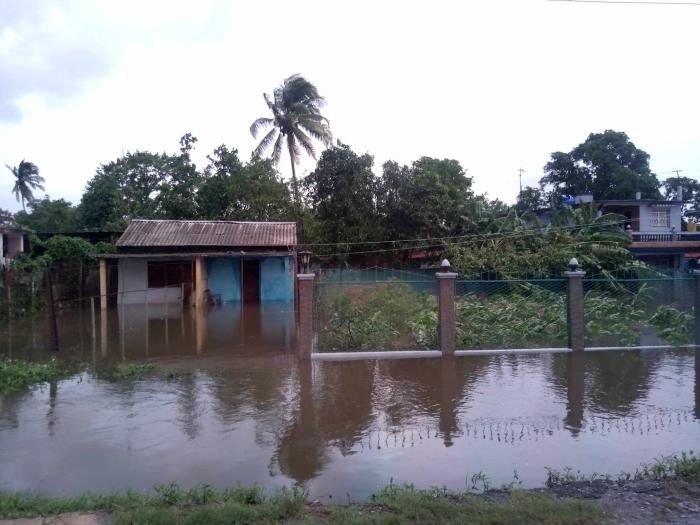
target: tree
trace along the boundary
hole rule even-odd
[[[517,198],[516,207],[519,214],[522,214],[528,210],[534,211],[546,206],[547,202],[545,198],[544,193],[541,189],[529,186],[526,186],[519,194]]]
[[[684,201],[683,208],[684,217],[687,221],[689,217],[693,217],[696,223],[698,219],[698,211],[700,211],[700,182],[693,178],[677,176],[678,177],[670,177],[663,181],[662,186],[665,200],[679,200],[681,197],[678,192],[678,188],[682,186],[682,200]]]
[[[293,217],[290,194],[287,184],[282,180],[269,159],[254,158],[245,165],[240,161],[236,150],[221,145],[208,158],[210,163],[204,170],[203,181],[197,193],[197,213],[200,218],[211,220],[221,219],[232,220],[267,221],[287,220]]]
[[[473,195],[471,188],[472,180],[467,176],[458,161],[450,159],[435,159],[428,157],[422,157],[410,166],[400,166],[395,162],[389,161],[384,164],[379,194],[379,208],[385,220],[387,238],[396,239],[411,239],[421,237],[441,237],[460,232],[468,221],[464,218],[470,215],[470,223],[478,223],[478,217],[471,216],[470,210],[477,209],[470,206]]]
[[[568,153],[560,152],[552,153],[551,159],[544,167],[545,175],[540,181],[541,186],[550,188],[546,198],[550,202],[559,202],[563,196],[570,196],[586,193],[592,193],[595,199],[632,199],[638,190],[647,198],[660,198],[659,183],[655,175],[650,171],[648,154],[635,146],[624,132],[607,130],[602,133],[593,133],[581,144]]]
[[[21,211],[15,214],[15,220],[18,225],[28,228],[37,232],[65,232],[79,230],[79,221],[77,209],[69,202],[63,199],[51,200],[47,194],[43,199],[30,201],[29,206],[30,212],[25,211]]]
[[[155,214],[160,217],[168,219],[193,219],[196,215],[196,193],[201,181],[201,176],[191,158],[190,153],[198,139],[190,133],[186,133],[180,140],[180,155],[172,156],[163,154],[157,160],[163,172],[162,180],[159,185],[158,193],[155,199]]]
[[[26,210],[25,202],[31,202],[34,198],[33,191],[37,189],[44,191],[43,183],[45,182],[44,178],[40,176],[38,167],[34,164],[23,159],[17,167],[6,166],[13,174],[15,178],[15,184],[12,190],[18,202],[22,203],[23,210]]]
[[[281,85],[274,89],[272,97],[265,93],[264,98],[273,118],[265,117],[256,119],[249,128],[254,138],[261,129],[273,127],[262,139],[253,152],[254,156],[261,157],[272,145],[272,158],[274,165],[278,165],[284,148],[288,150],[292,171],[292,185],[297,213],[301,212],[301,202],[295,166],[299,162],[302,149],[315,160],[316,156],[312,138],[327,146],[332,143],[332,135],[328,121],[320,112],[326,101],[320,96],[316,87],[298,74],[286,78]]]
[[[316,229],[314,237],[318,242],[339,244],[330,248],[331,252],[353,251],[351,244],[376,240],[381,231],[381,221],[376,209],[376,191],[378,182],[372,171],[373,157],[368,154],[358,155],[348,146],[339,142],[337,146],[333,146],[323,152],[315,170],[304,179],[303,183],[316,219]]]
[[[196,193],[202,178],[190,158],[190,152],[197,139],[188,133],[181,138],[180,155],[157,154],[146,151],[129,152],[116,160],[99,167],[94,177],[89,181],[80,203],[79,210],[81,221],[84,227],[91,229],[121,229],[131,218],[153,219],[157,218],[174,219],[193,219],[196,215]]]

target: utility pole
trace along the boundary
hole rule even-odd
[[[671,172],[676,173],[676,177],[680,177],[680,172],[684,171],[681,169],[677,170],[671,170]]]
[[[527,171],[522,168],[518,168],[519,176],[519,196],[522,195],[522,175]]]

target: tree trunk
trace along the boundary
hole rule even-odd
[[[302,208],[300,198],[298,184],[295,167],[292,144],[288,137],[287,141],[289,152],[292,171],[292,181],[295,213],[296,217],[295,218],[297,224],[298,240],[299,244],[305,242],[305,236],[304,225],[302,220],[301,211]]]

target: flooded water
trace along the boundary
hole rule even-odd
[[[525,487],[543,485],[547,467],[579,469],[586,474],[630,470],[661,455],[698,448],[700,441],[700,371],[693,350],[599,352],[582,355],[556,354],[405,360],[301,363],[294,358],[294,311],[282,305],[261,308],[218,307],[198,316],[190,310],[149,306],[112,311],[103,324],[98,313],[94,340],[90,312],[63,313],[61,319],[61,359],[85,362],[87,369],[73,377],[20,394],[0,396],[0,489],[60,494],[132,488],[141,489],[176,480],[185,487],[203,481],[219,487],[256,483],[271,488],[297,483],[309,488],[312,497],[342,502],[363,497],[392,481],[470,489],[472,476],[484,471],[494,486],[513,481],[515,471]],[[2,356],[45,358],[45,323],[37,321],[8,325],[0,335]],[[145,359],[155,362],[160,368],[188,372],[174,379],[155,378],[114,382],[106,371],[118,361]]]

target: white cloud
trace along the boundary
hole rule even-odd
[[[9,103],[16,110],[15,121],[0,123],[0,162],[14,164],[25,157],[40,165],[50,195],[76,201],[97,166],[130,149],[176,150],[178,137],[189,130],[199,138],[197,157],[200,163],[221,142],[239,149],[245,159],[255,144],[247,131],[251,120],[267,112],[261,95],[297,71],[314,82],[328,101],[327,110],[335,135],[358,151],[374,153],[377,165],[390,158],[407,163],[423,155],[457,158],[474,178],[477,190],[512,202],[517,192],[517,168],[526,168],[525,184],[536,184],[551,151],[572,149],[591,132],[611,128],[628,132],[634,142],[652,155],[652,166],[658,171],[685,169],[684,175],[700,177],[698,88],[700,48],[700,8],[569,4],[522,0],[485,2],[268,2],[262,3],[76,2],[63,9],[44,12],[45,4],[38,3],[16,23],[0,24],[0,59],[7,48],[13,48],[11,66],[0,67],[3,80],[14,71],[34,71],[31,82],[18,82],[8,98],[0,87],[0,109]],[[12,184],[8,172],[0,178],[0,207],[18,208],[9,192]],[[27,17],[42,21],[38,38],[31,42],[26,32]],[[314,168],[309,160],[301,170]],[[290,172],[283,160],[281,172]]]

